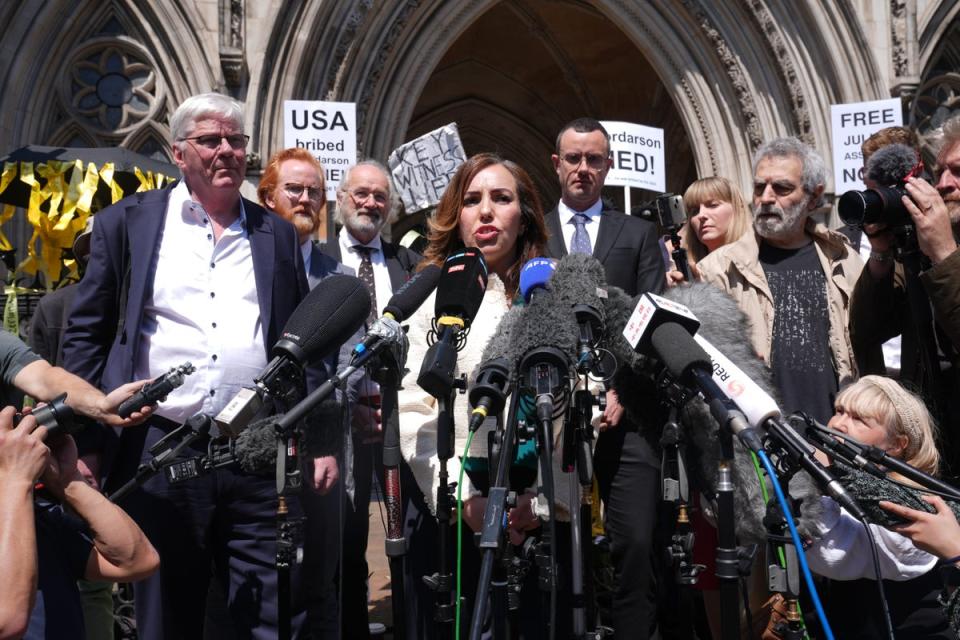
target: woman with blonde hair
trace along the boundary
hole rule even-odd
[[[687,222],[680,230],[681,246],[687,250],[688,261],[693,277],[697,277],[695,264],[716,248],[735,241],[751,229],[751,213],[739,188],[726,178],[713,176],[697,180],[688,187],[683,197],[684,205],[688,217]],[[667,272],[667,286],[674,286],[683,280],[681,273],[674,268]]]
[[[819,527],[821,536],[806,552],[811,571],[830,579],[824,602],[836,638],[886,637],[886,628],[878,608],[864,609],[864,597],[873,597],[876,575],[867,530],[878,552],[880,576],[883,580],[892,624],[897,637],[952,637],[937,598],[940,588],[936,557],[916,547],[907,536],[876,524],[863,525],[831,499],[821,498],[824,511]],[[922,400],[890,378],[868,375],[840,391],[835,401],[835,414],[828,423],[831,428],[865,445],[874,446],[928,474],[935,475],[939,473],[940,457],[936,445],[936,425]],[[891,479],[907,483],[906,478],[890,473]]]

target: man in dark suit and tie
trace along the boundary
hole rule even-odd
[[[554,258],[577,252],[591,254],[604,265],[608,284],[622,289],[632,296],[648,291],[659,292],[664,282],[664,267],[655,226],[649,222],[604,208],[600,194],[612,162],[608,134],[600,122],[591,118],[581,118],[568,123],[559,133],[552,159],[561,185],[561,202],[545,217],[549,233],[548,252]],[[617,638],[646,638],[653,624],[655,609],[651,601],[652,546],[659,487],[659,458],[643,431],[657,432],[660,424],[639,425],[623,419],[623,410],[613,390],[607,392],[607,401],[594,454],[594,466],[605,507],[605,525],[612,544],[612,556],[617,582],[613,605],[613,621]]]
[[[321,246],[321,250],[353,271],[367,286],[374,302],[368,324],[377,318],[391,297],[413,274],[422,256],[404,247],[384,241],[380,234],[382,228],[392,220],[399,205],[399,197],[392,188],[386,167],[376,161],[364,160],[348,169],[338,189],[336,219],[342,226],[337,236]],[[342,630],[344,638],[369,638],[367,607],[367,577],[369,573],[365,557],[369,530],[369,505],[373,473],[382,480],[382,435],[379,386],[367,377],[359,381],[351,379],[351,389],[356,388],[358,397],[351,405],[352,437],[345,444],[346,467],[352,466],[352,473],[346,473],[347,495],[344,510],[343,546],[341,559],[342,605]]]
[[[104,462],[111,466],[108,487],[128,479],[160,438],[195,414],[217,415],[242,387],[249,386],[263,368],[286,322],[308,289],[296,232],[290,224],[239,195],[246,165],[243,106],[228,96],[212,93],[189,97],[171,117],[172,152],[184,178],[167,189],[138,193],[96,214],[89,265],[77,292],[63,345],[64,366],[104,389],[139,378],[152,378],[188,360],[198,369],[160,405],[148,424],[124,431],[118,442],[112,431],[102,429]],[[185,482],[170,485],[162,473],[149,479],[123,502],[157,548],[163,560],[158,574],[136,585],[137,630],[140,638],[202,638],[205,605],[211,573],[223,584],[233,625],[239,637],[276,639],[278,632],[276,545],[277,492],[273,475],[251,475],[229,466]],[[294,591],[291,614],[295,634],[302,621],[302,604]],[[187,452],[190,457],[206,453],[206,442]],[[299,512],[299,500],[288,500],[292,516]]]

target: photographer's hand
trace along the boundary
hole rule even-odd
[[[33,501],[34,484],[47,463],[50,453],[43,440],[46,434],[46,427],[36,428],[36,420],[28,415],[13,427],[14,407],[6,407],[0,413],[0,574],[4,580],[0,590],[0,637],[20,637],[26,632],[37,586],[37,559]]]
[[[12,422],[17,411],[12,407],[6,407],[0,413],[0,486],[5,487],[14,484],[18,490],[25,487],[32,491],[33,486],[46,466],[50,452],[44,441],[46,434],[46,427],[36,428],[36,420],[31,416],[25,416],[15,428]]]
[[[867,267],[875,280],[880,280],[890,274],[893,269],[892,250],[895,240],[892,232],[888,229],[886,224],[877,223],[863,225],[863,232],[867,237],[870,243],[872,251],[876,258],[872,257],[867,262]],[[879,257],[886,256],[886,258]]]
[[[957,249],[957,243],[954,237],[947,207],[939,193],[932,185],[921,179],[911,177],[907,179],[906,188],[910,196],[902,198],[903,203],[913,219],[916,228],[919,248],[934,264],[940,263]]]
[[[78,457],[76,445],[72,437],[67,434],[51,439],[50,446],[51,453],[47,467],[43,472],[42,479],[44,486],[55,496],[63,502],[66,487],[72,482],[79,482],[86,485],[86,481],[78,467]]]

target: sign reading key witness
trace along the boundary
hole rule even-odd
[[[411,213],[436,206],[456,170],[467,158],[460,140],[456,123],[451,123],[404,144],[393,151],[388,158],[388,164],[394,184],[403,201],[406,213]]]

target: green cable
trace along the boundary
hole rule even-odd
[[[459,640],[460,636],[461,602],[461,579],[462,541],[462,493],[464,470],[465,465],[461,463],[458,480],[456,497],[457,529],[456,595],[455,612],[455,640]],[[475,432],[469,431],[466,444],[463,455],[463,461],[467,458]]]
[[[769,498],[768,493],[761,468],[758,458],[754,452],[750,450],[750,455],[757,475],[765,505],[769,502]],[[784,546],[780,545],[776,547],[779,561],[781,568],[785,568],[786,562],[783,547]],[[809,639],[809,637],[803,616],[803,611],[798,600],[797,607],[804,633],[804,637]],[[802,553],[802,550],[798,550],[798,553]]]

